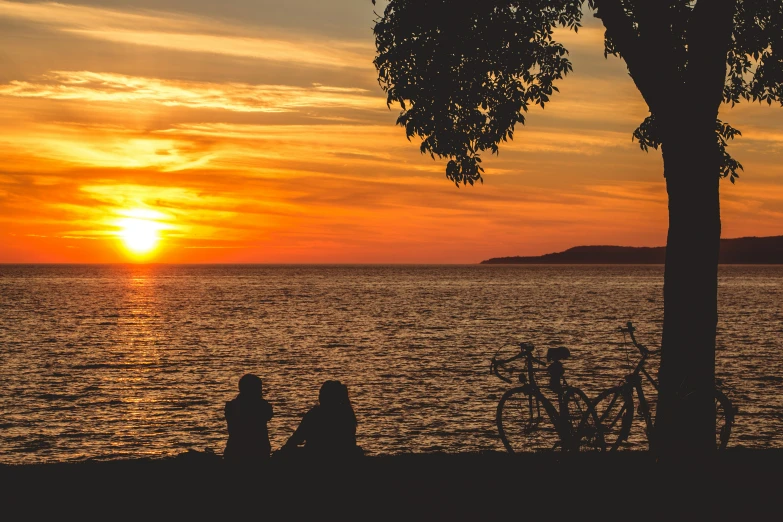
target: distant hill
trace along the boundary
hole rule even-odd
[[[481,264],[663,264],[665,260],[665,247],[584,246],[577,246],[561,252],[537,256],[523,257],[519,256],[495,258],[482,261]],[[774,236],[770,237],[748,237],[729,239],[721,239],[719,260],[719,264],[783,264],[783,236]]]

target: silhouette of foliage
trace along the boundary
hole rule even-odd
[[[669,225],[664,276],[664,317],[655,443],[662,454],[693,455],[713,451],[714,422],[715,344],[717,332],[717,269],[721,228],[718,178],[728,178],[733,184],[743,166],[728,153],[728,143],[741,132],[718,118],[720,105],[751,101],[783,104],[783,0],[388,0],[374,27],[377,50],[375,62],[388,104],[399,103],[402,109],[397,123],[405,128],[408,139],[421,138],[421,152],[447,159],[446,177],[457,185],[482,181],[481,152],[498,153],[500,143],[512,139],[516,124],[525,124],[524,113],[532,106],[546,107],[557,90],[557,82],[573,70],[566,49],[555,37],[555,30],[578,32],[584,13],[592,12],[605,27],[604,54],[622,58],[650,113],[632,134],[642,150],[662,148],[668,198]]]
[[[663,141],[660,125],[655,126],[655,117],[684,97],[684,86],[698,91],[704,75],[704,59],[714,42],[703,34],[713,28],[704,26],[703,18],[693,13],[710,8],[709,3],[686,0],[537,0],[515,1],[389,0],[374,27],[377,51],[375,63],[389,106],[398,102],[402,110],[396,122],[405,128],[407,138],[420,137],[420,152],[447,159],[446,177],[457,185],[483,181],[480,153],[488,150],[497,155],[500,143],[513,139],[516,123],[525,124],[524,114],[532,104],[544,108],[558,88],[555,83],[573,70],[566,48],[552,37],[556,27],[579,31],[585,5],[606,27],[604,54],[625,58],[631,75],[652,112],[632,134],[642,149],[657,148]],[[783,0],[720,0],[718,8],[734,9],[731,41],[725,62],[727,71],[722,100],[733,105],[742,100],[783,103]],[[720,176],[735,181],[743,167],[727,152],[727,142],[741,133],[722,121],[715,121],[715,135],[721,154]]]
[[[727,63],[729,72],[724,91],[724,100],[733,106],[742,99],[762,102],[766,101],[770,106],[774,101],[783,105],[783,2],[779,0],[745,0],[737,3],[732,38],[732,44],[727,56]]]
[[[396,122],[405,128],[408,139],[416,135],[422,139],[421,153],[450,158],[446,168],[446,177],[458,185],[482,181],[481,150],[497,153],[499,144],[513,138],[515,124],[525,122],[524,114],[531,104],[544,107],[557,88],[553,83],[572,70],[566,49],[552,38],[554,27],[561,26],[577,29],[581,13],[579,2],[569,1],[534,0],[521,7],[520,2],[460,2],[458,6],[447,0],[391,1],[374,28],[378,53],[374,62],[379,72],[379,82],[387,94],[387,105],[398,102],[403,110]]]
[[[729,140],[733,140],[735,136],[741,136],[741,131],[718,119],[715,126],[719,149],[721,156],[720,176],[724,178],[728,177],[733,185],[739,176],[738,170],[744,170],[743,166],[729,154],[726,148]],[[646,118],[632,134],[632,139],[638,141],[641,149],[646,152],[651,148],[658,150],[661,144],[660,131],[656,125],[654,116],[651,115]]]

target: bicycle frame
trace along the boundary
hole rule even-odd
[[[641,375],[645,376],[657,393],[659,389],[658,381],[649,373],[645,367],[647,360],[650,356],[659,354],[660,350],[651,351],[642,344],[637,341],[634,334],[635,330],[632,323],[628,322],[625,328],[620,327],[619,330],[624,333],[628,333],[632,343],[637,349],[641,355],[641,358],[637,364],[633,372],[625,377],[626,382],[632,385],[636,392],[639,402],[638,410],[643,416],[645,421],[648,440],[652,446],[652,437],[654,425],[648,402],[643,391]]]
[[[559,414],[554,408],[550,401],[542,394],[536,380],[535,373],[540,372],[545,370],[535,368],[535,363],[546,367],[546,362],[534,356],[532,352],[534,346],[528,343],[520,343],[520,353],[508,359],[502,360],[497,360],[494,356],[491,361],[490,370],[497,377],[506,382],[513,384],[512,380],[505,377],[498,372],[498,368],[516,360],[525,358],[525,371],[519,375],[518,382],[529,396],[529,408],[532,413],[533,409],[533,400],[535,397],[536,402],[535,411],[540,418],[541,413],[540,408],[542,402],[546,412],[554,419],[559,418]]]
[[[580,391],[568,386],[566,380],[562,378],[559,386],[554,390],[557,394],[557,409],[553,404],[542,392],[536,380],[536,374],[549,369],[536,368],[536,365],[547,366],[548,363],[534,356],[532,351],[534,347],[528,343],[520,343],[520,353],[508,359],[499,360],[494,356],[491,361],[490,371],[504,382],[513,383],[513,381],[499,373],[499,368],[503,368],[507,364],[519,359],[525,358],[525,369],[518,376],[520,387],[512,389],[507,394],[517,390],[527,395],[527,413],[530,419],[542,419],[541,406],[552,422],[560,440],[562,450],[578,450],[579,444],[579,433],[591,414],[597,420],[595,413],[585,395]],[[568,397],[573,398],[579,394],[584,397],[587,407],[574,434],[569,422]],[[509,451],[514,452],[505,439],[498,419],[501,438]],[[502,407],[503,399],[499,405],[498,418]]]
[[[645,428],[648,440],[652,446],[654,430],[653,417],[643,385],[645,378],[657,392],[659,386],[657,381],[646,368],[646,363],[650,356],[658,354],[660,350],[651,351],[636,340],[633,325],[629,322],[626,327],[618,329],[624,334],[630,334],[632,343],[641,356],[630,373],[626,374],[622,382],[615,386],[601,392],[592,402],[598,416],[598,420],[602,427],[602,434],[605,440],[609,451],[615,451],[629,437],[633,423],[635,405],[633,397],[635,391],[638,401],[637,408],[645,423]],[[610,440],[609,433],[619,429],[614,440]]]

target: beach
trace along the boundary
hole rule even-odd
[[[137,518],[190,517],[223,519],[236,516],[278,520],[526,520],[534,517],[544,520],[618,520],[622,519],[699,520],[750,519],[777,511],[783,450],[729,450],[706,462],[657,462],[646,452],[623,452],[612,454],[508,454],[497,452],[450,454],[414,454],[366,457],[337,463],[270,459],[265,465],[242,468],[228,466],[219,455],[191,451],[174,457],[115,461],[0,466],[3,504],[12,512],[30,519],[50,515],[110,518]]]

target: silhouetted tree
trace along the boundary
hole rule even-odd
[[[447,159],[446,177],[457,185],[482,181],[481,151],[498,152],[499,143],[509,139],[531,105],[545,106],[557,89],[555,83],[573,69],[566,48],[552,37],[555,27],[578,30],[584,11],[592,11],[605,27],[605,54],[622,58],[651,113],[632,134],[643,150],[661,147],[669,202],[669,224],[664,281],[664,319],[659,400],[656,423],[656,450],[669,454],[687,451],[708,452],[715,448],[713,391],[717,316],[717,270],[720,234],[719,179],[728,177],[733,184],[742,166],[727,153],[726,144],[740,132],[717,119],[721,103],[735,104],[743,100],[781,104],[783,97],[783,0],[471,0],[390,0],[375,25],[379,82],[388,95],[388,104],[400,103],[402,110],[396,123],[404,127],[408,137],[421,137],[421,152]]]

